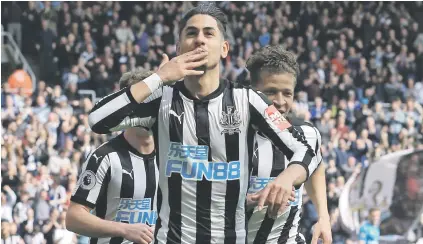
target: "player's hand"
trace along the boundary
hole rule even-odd
[[[318,221],[314,226],[314,228],[312,240],[311,244],[317,244],[319,239],[321,239],[323,240],[323,244],[332,244],[332,238],[331,225],[330,221],[329,216],[327,217],[321,218],[320,217]]]
[[[275,218],[281,214],[282,214],[285,209],[290,205],[289,201],[295,201],[295,189],[293,186],[292,181],[284,179],[282,177],[278,177],[273,181],[268,184],[265,188],[251,196],[251,200],[257,202],[257,206],[259,211],[263,210],[263,206],[268,205],[268,212],[271,217]]]
[[[208,62],[207,55],[208,57],[208,52],[201,48],[198,48],[194,50],[183,54],[174,58],[169,61],[169,59],[166,54],[163,54],[163,60],[157,72],[156,72],[159,76],[164,84],[180,80],[187,76],[196,76],[201,75],[205,72],[194,69],[204,65]]]
[[[138,244],[148,244],[152,242],[154,235],[154,227],[151,227],[145,224],[124,224],[124,233],[123,238],[129,241],[131,241]]]

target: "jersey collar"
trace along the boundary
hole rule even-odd
[[[222,79],[221,78],[219,85],[219,87],[214,91],[208,95],[201,99],[199,99],[193,96],[185,86],[183,81],[179,82],[178,82],[174,85],[174,89],[175,88],[181,92],[185,97],[191,100],[197,100],[206,101],[211,100],[217,97],[221,94],[222,94],[229,82],[229,81]]]

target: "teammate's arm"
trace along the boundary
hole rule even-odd
[[[286,170],[282,171],[288,176],[290,174],[294,184],[297,185],[304,183],[315,170],[320,162],[318,162],[313,149],[310,145],[308,141],[312,141],[316,142],[317,138],[316,133],[309,135],[307,139],[305,138],[304,134],[293,127],[277,110],[267,99],[262,93],[249,90],[250,113],[252,126],[261,132],[280,150],[284,153],[290,162]]]
[[[317,210],[318,215],[319,219],[314,228],[312,242],[312,244],[316,244],[319,238],[323,239],[323,244],[332,244],[332,237],[330,219],[327,206],[326,182],[325,173],[325,169],[322,163],[318,167],[315,171],[311,176],[309,180],[305,182],[305,187],[308,194]],[[307,131],[304,131],[307,140],[309,145],[313,146],[316,157],[319,162],[323,161],[320,149],[321,145],[321,136],[319,132],[316,128],[311,126],[307,126]],[[313,134],[313,130],[317,137],[317,141],[313,141],[314,135],[311,139],[309,135]]]
[[[250,122],[253,128],[263,133],[277,148],[283,152],[291,163],[276,179],[268,184],[263,190],[252,196],[252,199],[258,201],[258,210],[261,210],[266,203],[269,205],[270,214],[275,217],[281,214],[285,208],[291,194],[292,186],[302,184],[308,179],[309,175],[313,173],[318,164],[314,151],[305,139],[304,135],[297,130],[287,121],[281,115],[274,106],[269,106],[272,104],[260,93],[250,90],[249,91],[250,115]]]
[[[127,240],[133,241],[135,243],[150,243],[153,238],[154,228],[144,224],[129,224],[116,222],[105,220],[91,214],[91,208],[77,203],[71,202],[67,215],[66,224],[67,229],[71,231],[85,236],[98,238],[111,237],[122,237]]]
[[[93,131],[100,134],[106,134],[117,130],[121,130],[130,127],[134,127],[146,124],[152,124],[144,121],[156,117],[160,106],[160,102],[162,94],[162,86],[190,75],[202,75],[204,71],[193,70],[207,63],[207,57],[208,53],[200,48],[196,49],[174,58],[170,62],[165,54],[159,69],[156,73],[137,83],[105,97],[97,103],[89,114],[89,124]]]

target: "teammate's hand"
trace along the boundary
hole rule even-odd
[[[194,69],[204,65],[208,62],[207,55],[208,57],[208,52],[201,48],[194,49],[195,50],[185,53],[170,60],[166,54],[163,54],[163,60],[157,72],[156,72],[159,76],[164,84],[180,80],[187,76],[194,76],[201,75],[205,72]]]
[[[286,190],[286,186],[290,183],[284,183],[279,177],[274,181],[269,183],[265,188],[260,191],[256,193],[251,195],[251,196],[248,200],[252,202],[256,202],[259,211],[262,210],[264,205],[268,205],[268,212],[271,217],[275,218],[279,215],[282,214],[285,209],[290,205],[290,201],[295,201],[295,188],[290,184],[290,190]]]
[[[318,239],[322,239],[323,240],[323,244],[332,244],[332,238],[331,225],[330,221],[329,216],[325,218],[319,218],[318,222],[314,225],[314,228],[312,240],[311,244],[316,244],[318,243]]]
[[[129,241],[131,241],[138,244],[148,244],[152,242],[154,235],[154,227],[151,227],[145,224],[124,224],[124,234],[123,238]]]

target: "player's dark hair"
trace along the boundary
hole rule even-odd
[[[127,72],[123,74],[119,81],[119,85],[121,89],[125,87],[129,86],[143,80],[148,77],[155,73],[152,71],[138,70],[134,70],[136,71]]]
[[[218,27],[222,34],[225,39],[226,35],[226,27],[228,22],[227,17],[224,12],[214,4],[212,3],[201,3],[195,7],[191,9],[184,15],[180,21],[179,26],[179,36],[185,27],[187,23],[190,18],[196,15],[208,15],[212,17],[216,20]]]
[[[295,83],[299,73],[299,66],[297,62],[297,58],[295,54],[289,51],[285,50],[282,46],[278,45],[267,45],[269,46],[262,47],[247,60],[246,67],[249,70],[251,79],[251,85],[255,87],[260,78],[261,72],[268,72],[271,74],[289,73],[295,76]]]

